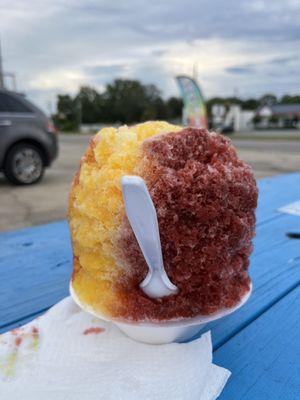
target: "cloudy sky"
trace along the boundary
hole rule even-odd
[[[269,91],[278,95],[300,92],[300,26],[299,22],[300,0],[165,0],[161,1],[153,0],[54,0],[48,1],[0,0],[1,25],[0,30],[4,60],[4,69],[8,72],[16,72],[18,89],[24,91],[46,109],[53,105],[57,93],[75,93],[80,85],[92,85],[101,90],[106,83],[117,77],[136,78],[146,83],[154,83],[161,89],[164,96],[179,95],[174,78],[175,74],[191,74],[195,63],[198,67],[198,78],[206,97],[237,94],[243,97],[257,96]]]

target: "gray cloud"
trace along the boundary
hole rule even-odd
[[[230,67],[225,69],[225,71],[234,74],[252,74],[256,71],[255,70],[253,66],[237,66],[235,67]]]
[[[126,68],[126,64],[119,64],[115,65],[105,65],[107,66],[100,65],[96,65],[90,66],[85,68],[85,72],[86,72],[88,76],[93,77],[107,77],[122,75],[122,74]]]
[[[31,0],[30,7],[22,0],[1,0],[0,12],[6,16],[1,22],[1,35],[5,61],[4,66],[6,70],[16,72],[20,89],[28,92],[31,96],[44,105],[58,93],[75,91],[80,84],[90,84],[102,89],[104,84],[117,77],[137,78],[147,83],[153,82],[159,86],[165,95],[178,94],[173,77],[178,73],[191,73],[194,62],[198,62],[200,79],[206,96],[232,94],[234,87],[238,86],[244,95],[259,95],[265,90],[281,94],[286,91],[300,91],[300,83],[298,79],[300,42],[299,17],[300,3],[292,0],[256,0],[252,1],[220,0],[175,0],[155,1],[137,0],[112,2],[107,0],[54,0],[48,3]]]
[[[273,64],[277,64],[284,65],[291,62],[300,60],[298,55],[292,55],[294,56],[278,57],[273,59],[268,63]]]

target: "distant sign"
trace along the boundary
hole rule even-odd
[[[177,80],[184,105],[183,114],[183,125],[186,125],[199,128],[208,128],[207,119],[206,106],[200,89],[196,82],[192,78],[185,76],[177,76]]]

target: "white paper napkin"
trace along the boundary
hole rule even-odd
[[[23,327],[0,336],[0,399],[25,400],[111,400],[210,400],[218,397],[230,375],[229,371],[212,364],[212,349],[210,331],[199,339],[186,344],[149,345],[136,342],[123,335],[114,325],[92,317],[77,307],[69,296],[59,303],[43,316]]]
[[[279,212],[288,214],[298,216],[300,216],[300,200],[297,201],[292,203],[290,203],[278,209]]]

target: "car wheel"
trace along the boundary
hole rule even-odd
[[[23,185],[29,185],[38,182],[42,178],[44,171],[44,166],[42,154],[40,150],[35,145],[25,143],[21,143],[16,145],[11,149],[9,151],[6,158],[4,168],[4,173],[8,180],[14,184]]]

